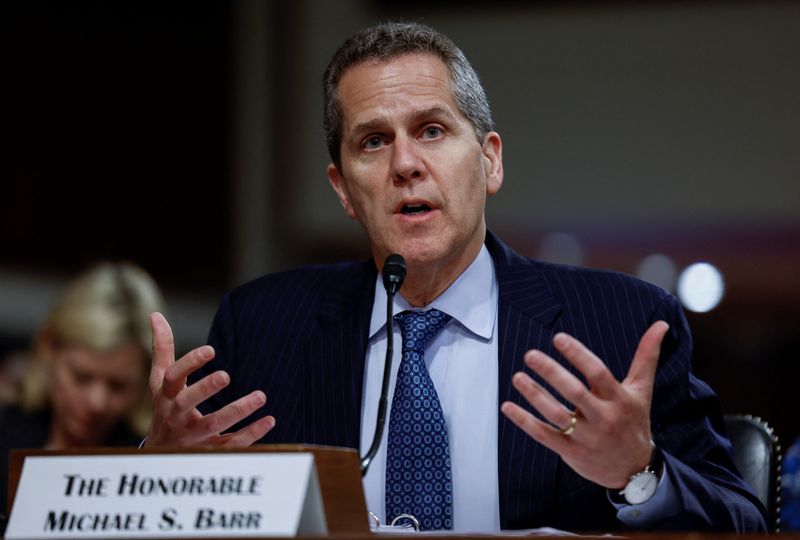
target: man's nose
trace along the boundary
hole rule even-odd
[[[425,177],[426,171],[425,164],[420,154],[420,149],[408,138],[399,136],[393,141],[392,152],[392,167],[393,175],[397,181],[406,181]]]

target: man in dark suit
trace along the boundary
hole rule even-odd
[[[153,315],[154,361],[150,379],[156,415],[146,444],[243,446],[258,442],[304,442],[366,448],[373,424],[377,363],[386,347],[387,329],[379,321],[387,302],[380,292],[378,270],[392,252],[404,255],[409,273],[395,304],[414,324],[404,327],[402,361],[392,380],[399,389],[411,379],[424,379],[421,389],[440,424],[428,424],[429,410],[413,410],[398,397],[390,419],[389,442],[364,482],[369,505],[389,518],[406,508],[392,496],[414,474],[444,477],[439,520],[431,520],[431,527],[470,530],[548,526],[574,530],[687,529],[764,530],[763,509],[734,469],[714,393],[690,372],[691,337],[677,302],[663,290],[619,274],[543,264],[516,255],[485,229],[485,199],[499,191],[503,178],[501,137],[494,131],[485,94],[472,67],[450,40],[423,25],[389,23],[364,30],[341,45],[324,75],[326,133],[332,161],[326,173],[347,214],[365,226],[374,258],[368,262],[312,267],[262,278],[228,293],[220,307],[207,345],[175,362],[170,329],[161,315]],[[444,439],[444,446],[423,446],[401,450],[442,456],[431,469],[396,472],[400,428],[400,413]],[[429,328],[424,320],[438,323],[422,347],[413,349],[414,328]],[[423,492],[408,508],[427,513],[430,496]],[[414,355],[423,374],[405,379]]]

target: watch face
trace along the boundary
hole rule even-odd
[[[652,472],[648,471],[637,474],[631,478],[623,493],[626,501],[630,504],[640,504],[650,499],[655,492],[658,482],[658,476]]]

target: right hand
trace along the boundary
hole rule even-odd
[[[263,437],[275,426],[274,416],[264,416],[236,432],[223,434],[222,432],[239,422],[264,405],[267,396],[261,391],[257,390],[226,405],[214,413],[204,415],[197,409],[198,405],[230,384],[230,376],[224,371],[216,371],[187,387],[187,377],[214,358],[215,353],[212,347],[204,346],[194,349],[175,362],[174,341],[172,331],[165,317],[159,313],[153,313],[150,317],[153,334],[153,351],[149,385],[152,395],[154,411],[153,420],[144,446],[192,446],[209,445],[221,447],[247,447]]]

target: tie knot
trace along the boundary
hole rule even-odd
[[[423,352],[427,342],[435,336],[449,321],[453,317],[435,309],[422,312],[414,311],[404,311],[398,314],[393,318],[399,323],[402,333],[404,351],[412,351]]]

